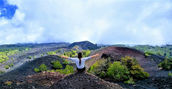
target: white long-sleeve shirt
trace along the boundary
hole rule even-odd
[[[79,58],[69,58],[69,60],[71,60],[76,63],[77,68],[80,69],[84,68],[85,66],[85,61],[89,59],[91,59],[91,57],[84,57],[86,58],[81,58],[81,65],[79,65]]]

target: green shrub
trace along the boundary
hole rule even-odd
[[[41,57],[45,56],[43,55],[45,54],[41,54]]]
[[[47,72],[57,72],[54,70],[47,70]]]
[[[172,69],[172,58],[165,58],[164,61],[163,61],[159,64],[157,65],[160,67],[166,70],[168,70]]]
[[[7,65],[9,65],[9,67],[13,67],[15,65],[12,63]]]
[[[0,59],[0,63],[3,63],[5,61],[2,59]]]
[[[154,53],[150,51],[147,51],[144,53],[146,57],[153,55]]]
[[[54,51],[49,51],[51,52],[47,52],[47,55],[55,55],[57,53]]]
[[[88,72],[98,76],[102,78],[106,76],[106,73],[108,65],[108,58],[107,60],[105,59],[100,59],[94,63],[89,69]]]
[[[144,69],[140,66],[136,60],[137,59],[131,58],[133,57],[125,56],[127,57],[122,57],[121,60],[122,64],[126,66],[128,69],[130,73],[131,77],[138,79],[146,78],[150,76],[149,75],[147,72],[144,72]]]
[[[7,81],[3,84],[10,86],[12,85],[12,82],[11,81]]]
[[[56,72],[59,72],[63,74],[69,74],[74,73],[74,71],[73,66],[70,66],[68,65],[64,68],[66,69],[57,69]]]
[[[25,48],[25,51],[28,51],[29,49],[30,48]]]
[[[6,53],[2,52],[0,52],[0,63],[2,63],[8,60],[9,60],[9,58]]]
[[[9,68],[14,66],[14,64],[12,63],[4,66],[5,69],[9,69]]]
[[[122,57],[121,60],[122,64],[127,66],[128,70],[129,68],[130,70],[133,65],[137,65],[139,63],[136,61],[137,60],[129,56],[125,56],[127,57]]]
[[[64,55],[69,57],[73,57],[77,56],[77,51],[75,50],[70,50],[72,51],[64,52]]]
[[[90,55],[91,51],[89,50],[83,50],[82,53],[83,53],[83,57],[86,57]]]
[[[0,70],[0,74],[6,73],[4,71]]]
[[[65,60],[64,58],[63,63],[65,65],[69,64],[69,62],[66,58]]]
[[[122,65],[121,62],[113,62],[115,63],[111,64],[107,71],[107,75],[115,80],[119,81],[128,80],[129,78],[129,72],[126,66]]]
[[[149,76],[150,75],[146,72],[144,72],[144,69],[139,66],[141,65],[133,65],[131,69],[130,68],[130,73],[132,76],[133,77],[137,79],[139,79],[148,78]]]
[[[105,78],[106,76],[106,72],[104,71],[102,71],[99,75],[100,78]]]
[[[71,66],[67,65],[64,70],[65,74],[67,74],[74,73],[73,66]]]
[[[26,58],[31,59],[32,59],[32,56],[29,56]]]
[[[46,71],[47,70],[47,66],[45,64],[41,64],[39,67],[39,69],[42,73],[42,71]]]
[[[71,54],[72,56],[70,57],[73,57],[77,55],[77,51],[73,50],[71,50]]]
[[[34,71],[37,72],[47,71],[47,66],[44,64],[42,64],[38,67],[40,68],[34,68]]]
[[[106,59],[102,60],[100,59],[93,64],[89,69],[88,72],[98,76],[102,78],[110,78],[116,81],[124,81],[124,83],[133,84],[134,84],[134,80],[141,79],[149,77],[149,75],[146,71],[145,73],[144,70],[139,64],[136,59],[132,58],[133,57],[125,56],[127,57],[123,57],[122,56],[121,61],[115,61],[112,65],[110,59],[104,60]]]
[[[130,77],[129,80],[125,81],[124,82],[124,83],[129,84],[135,84],[135,83],[132,77]]]
[[[9,65],[5,65],[4,67],[5,69],[9,69],[10,68]]]
[[[37,68],[34,68],[35,73],[36,72],[40,72],[41,71]]]
[[[168,74],[169,77],[172,77],[172,73],[170,71]]]
[[[12,57],[11,60],[14,60]]]
[[[55,72],[55,70],[51,70],[50,72]]]
[[[61,65],[60,61],[57,60],[57,61],[52,62],[53,68],[56,69],[61,69],[62,67],[62,63]]]

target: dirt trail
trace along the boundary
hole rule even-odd
[[[55,84],[50,88],[55,89],[122,89],[122,87],[120,85],[113,83],[108,82],[101,79],[91,74],[85,73],[77,73],[70,75],[61,80]]]

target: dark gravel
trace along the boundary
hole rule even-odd
[[[69,76],[66,77],[55,84],[50,88],[54,89],[122,89],[122,87],[117,84],[108,82],[101,79],[93,75],[86,73],[77,73],[73,74]]]
[[[131,85],[122,83],[118,83],[123,87],[129,89],[172,89],[172,77],[155,77],[157,78],[153,77],[155,78],[144,79],[146,80],[140,80],[135,83],[137,84]]]
[[[30,75],[35,74],[34,70],[33,72],[34,68],[39,67],[39,65],[43,64],[47,65],[48,69],[50,69],[51,65],[51,61],[57,60],[62,61],[62,59],[57,56],[46,56],[44,57],[38,58],[32,61],[28,62],[27,62],[21,66],[9,72],[5,73],[5,74],[0,76],[0,81],[15,80],[23,80],[26,76]]]

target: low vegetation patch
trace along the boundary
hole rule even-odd
[[[124,83],[129,84],[135,84],[134,79],[131,77],[129,77],[129,79],[125,81],[124,82]]]
[[[9,67],[13,67],[14,65],[15,64],[11,63],[7,65],[9,65]]]
[[[47,55],[55,55],[57,53],[54,51],[49,51],[51,52],[47,52]]]
[[[136,60],[137,59],[135,59],[131,57],[128,56],[121,58],[121,61],[115,61],[112,63],[111,64],[110,59],[106,59],[98,61],[93,64],[88,71],[89,72],[93,74],[97,75],[102,78],[106,78],[113,79],[115,81],[123,81],[124,83],[133,84],[134,84],[134,81],[140,79],[148,78],[149,76],[149,75],[146,71],[145,73],[143,68],[141,68],[141,67]]]
[[[9,65],[5,65],[4,67],[5,69],[9,69],[10,68]]]
[[[107,76],[114,79],[116,81],[122,81],[130,79],[129,78],[129,72],[126,66],[124,64],[123,66],[121,62],[114,62],[114,63],[110,65],[107,71]]]
[[[74,71],[73,66],[67,65],[66,65],[65,69],[57,69],[56,72],[60,72],[62,74],[70,74],[74,73]]]
[[[9,56],[16,54],[23,51],[27,51],[28,50],[25,50],[30,48],[20,47],[8,47],[10,48],[6,47],[1,47],[0,50],[0,63],[3,63],[7,61],[8,59],[9,61]]]
[[[154,53],[150,51],[147,51],[143,54],[147,57],[153,55]]]
[[[122,58],[121,59],[122,64],[126,66],[128,69],[130,73],[131,77],[133,77],[135,79],[143,79],[149,77],[149,75],[146,71],[145,73],[144,70],[139,64],[136,60],[137,59],[135,59],[131,57],[127,56]]]
[[[153,52],[153,54],[165,57],[172,57],[171,50],[172,50],[172,46],[171,45],[157,46],[143,45],[137,45],[132,48],[137,48],[135,49],[143,51],[147,54],[148,51],[148,55],[147,56],[151,55]],[[146,55],[145,54],[145,56],[146,56]]]
[[[32,56],[29,56],[26,58],[31,59],[32,59]]]
[[[59,72],[63,74],[69,74],[74,73],[74,71],[73,66],[67,65],[71,62],[65,59],[64,58],[62,63],[61,65],[60,61],[56,60],[57,61],[52,61],[51,63],[52,65],[52,69],[47,70],[47,68],[45,64],[41,64],[38,68],[34,68],[34,71],[37,72],[47,71],[50,72]],[[76,57],[77,55],[77,50],[72,50],[67,52],[64,52],[63,56],[64,55],[70,57]],[[91,51],[89,50],[83,50],[82,53],[83,53],[83,57],[86,57],[90,55]],[[47,52],[47,55],[53,55],[57,54],[60,50],[55,50],[57,51],[53,51]],[[100,74],[99,75],[103,77],[103,75],[104,77],[106,73],[104,72],[100,72]],[[62,64],[66,66],[65,69],[61,69],[63,68]]]
[[[47,70],[47,66],[45,64],[41,64],[39,67],[39,70],[42,71],[46,71]]]
[[[72,51],[64,52],[64,55],[69,57],[73,57],[77,56],[77,51],[75,50],[70,50]]]
[[[60,61],[57,60],[50,63],[52,64],[54,69],[61,69],[62,67],[62,63],[61,65]]]
[[[45,54],[41,54],[41,57],[45,56],[43,55]]]
[[[171,70],[172,68],[172,58],[165,58],[164,61],[163,61],[159,64],[157,65],[161,68],[167,70]]]
[[[47,55],[54,55],[61,51],[61,49],[57,49],[59,50],[51,51],[47,52]]]
[[[6,73],[4,71],[0,70],[0,74]]]
[[[69,64],[69,61],[67,59],[63,59],[63,64],[65,65]]]
[[[104,78],[106,76],[106,72],[109,65],[108,60],[109,62],[109,59],[105,60],[107,59],[100,59],[92,65],[89,69],[88,72],[89,72],[102,78]]]
[[[48,72],[58,72],[62,74],[69,74],[74,73],[74,71],[73,66],[67,65],[66,65],[65,69],[62,69],[63,66],[62,65],[60,62],[61,61],[56,60],[58,61],[55,61],[51,62],[52,66],[53,69],[47,70],[47,66],[45,64],[41,64],[38,68],[34,68],[34,71],[37,72],[47,71]]]
[[[12,63],[10,64],[8,64],[4,66],[5,69],[9,69],[9,68],[14,66],[14,64]]]
[[[36,72],[40,72],[39,68],[34,68],[35,73]]]
[[[170,71],[168,74],[169,77],[172,77],[172,73]]]
[[[47,71],[47,66],[44,64],[42,64],[38,67],[40,68],[34,68],[34,71],[37,72]]]
[[[13,84],[12,83],[11,81],[6,81],[4,84],[9,86]]]
[[[89,50],[83,50],[82,53],[83,53],[83,57],[88,57],[90,55],[91,51]]]

